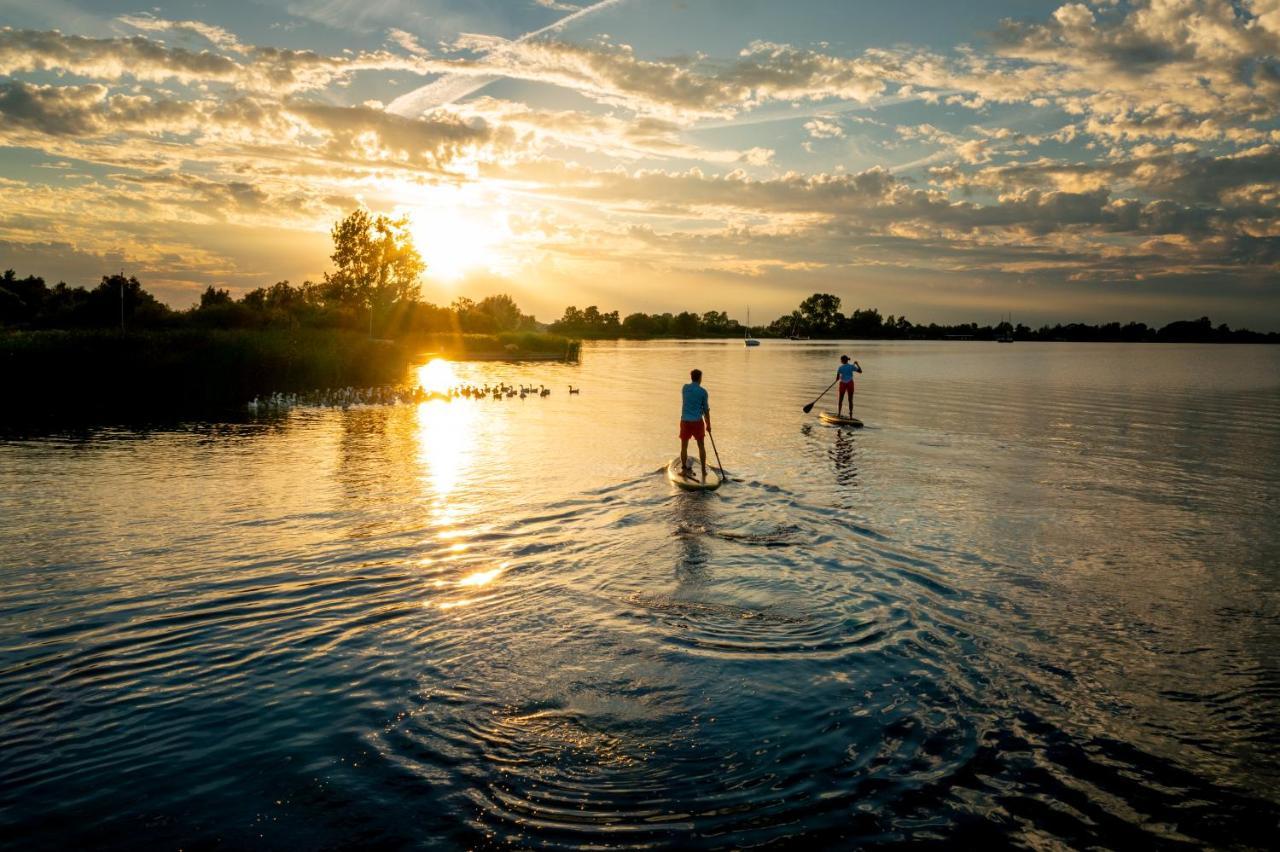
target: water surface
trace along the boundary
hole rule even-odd
[[[551,397],[333,409],[303,408],[241,422],[37,437],[0,444],[0,826],[34,850],[87,842],[108,846],[711,847],[809,843],[841,847],[933,842],[1087,846],[1269,846],[1280,821],[1280,523],[1280,348],[1256,346],[766,342],[756,350],[731,342],[589,345],[580,365],[455,364],[457,381],[547,384]],[[675,492],[659,471],[676,449],[679,386],[692,366],[704,369],[721,460],[736,480],[712,495]],[[832,378],[841,351],[862,361],[856,407],[867,429],[828,429],[800,411]]]

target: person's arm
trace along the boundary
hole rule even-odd
[[[853,363],[856,371],[861,374],[863,371],[860,365],[857,361],[854,361]]]
[[[704,409],[703,416],[707,431],[711,432],[711,421],[709,405],[709,394],[708,397],[704,399]]]

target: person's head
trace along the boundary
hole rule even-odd
[[[840,356],[841,363],[845,364],[849,363],[849,356],[845,355]]]
[[[692,382],[700,384],[702,377],[702,371],[699,369],[692,369],[690,375]]]

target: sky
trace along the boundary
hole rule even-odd
[[[1141,0],[1137,2],[867,2],[856,0],[273,0],[164,3],[0,0],[0,267],[81,285],[122,269],[175,308],[191,305],[209,284],[240,293],[281,280],[318,280],[329,267],[329,228],[355,207],[407,217],[426,264],[423,297],[436,303],[506,291],[546,322],[570,304],[627,312],[719,310],[765,323],[816,291],[919,322],[977,322],[1167,321],[1204,315],[1237,326],[1280,331],[1280,0]]]

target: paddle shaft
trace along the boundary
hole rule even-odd
[[[730,478],[728,474],[724,469],[719,457],[713,435],[709,430],[707,434],[711,441],[716,458],[717,465],[725,479],[725,481],[729,481]]]
[[[813,402],[805,406],[802,410],[806,413],[809,413],[816,404],[825,394],[831,390],[839,380],[838,376]]]

